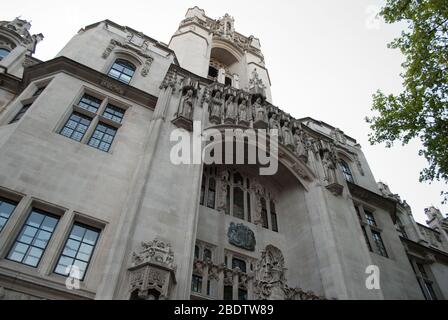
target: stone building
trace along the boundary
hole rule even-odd
[[[190,9],[167,45],[131,28],[106,20],[82,28],[53,59],[43,62],[32,56],[43,35],[30,35],[30,23],[20,19],[0,23],[0,299],[350,299],[448,299],[448,220],[434,207],[427,210],[429,228],[414,221],[410,207],[384,184],[376,182],[360,146],[354,139],[328,124],[308,117],[294,118],[272,103],[270,79],[258,38],[237,33],[233,17],[226,15],[216,21],[196,7]],[[263,138],[260,131],[256,131],[257,141],[254,145],[243,139],[244,150],[254,148],[272,157],[279,165],[274,174],[262,175],[262,158],[242,163],[216,162],[212,164],[190,161],[175,163],[172,159],[174,131],[189,141],[216,131],[220,137],[227,129],[278,129]],[[239,142],[231,140],[227,155]],[[203,153],[210,151],[211,137]]]

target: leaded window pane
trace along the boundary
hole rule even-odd
[[[24,264],[35,267],[37,266],[50,240],[59,219],[59,218],[40,210],[33,209],[24,225],[7,257],[9,259]]]
[[[92,119],[77,112],[73,112],[62,129],[61,128],[60,134],[61,134],[76,141],[81,141]]]
[[[64,248],[60,256],[58,263],[55,268],[54,272],[58,274],[66,276],[71,275],[76,275],[76,272],[70,274],[73,269],[73,266],[78,267],[73,271],[79,271],[79,279],[83,280],[94,250],[96,245],[100,230],[85,226],[77,223],[73,225],[71,232],[67,240]]]

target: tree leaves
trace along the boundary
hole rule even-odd
[[[385,6],[380,13],[387,23],[407,22],[407,29],[401,32],[401,36],[390,43],[388,47],[395,49],[400,49],[405,57],[405,61],[402,65],[404,71],[401,75],[403,79],[404,91],[397,95],[387,95],[379,90],[373,95],[372,111],[376,114],[366,119],[372,130],[368,137],[371,144],[384,143],[389,147],[399,140],[403,145],[415,138],[420,139],[422,146],[419,155],[424,156],[428,162],[428,166],[420,172],[420,181],[444,181],[448,183],[448,0],[388,0]],[[444,202],[448,202],[448,191],[442,191]]]

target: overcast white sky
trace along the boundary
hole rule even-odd
[[[425,223],[424,208],[430,205],[438,206],[444,213],[448,212],[448,206],[441,206],[440,191],[447,189],[443,183],[421,184],[418,180],[420,170],[426,165],[425,159],[418,156],[419,143],[387,149],[382,145],[370,146],[367,139],[369,129],[363,118],[370,114],[371,96],[379,88],[388,93],[397,93],[401,90],[400,65],[403,59],[398,51],[386,48],[387,43],[400,34],[400,26],[391,26],[372,19],[375,8],[381,8],[383,1],[376,0],[283,0],[279,1],[241,0],[212,1],[208,0],[183,1],[177,0],[150,1],[146,0],[94,0],[63,1],[45,0],[22,0],[2,2],[0,20],[10,20],[17,16],[32,21],[32,33],[44,33],[45,39],[39,44],[35,57],[44,60],[52,59],[80,28],[101,20],[108,19],[143,32],[149,36],[165,43],[169,42],[171,35],[175,32],[187,9],[196,5],[205,10],[207,15],[216,19],[228,13],[235,18],[235,27],[237,31],[247,36],[252,34],[260,39],[272,83],[273,103],[297,118],[309,116],[338,127],[361,144],[376,179],[389,184],[392,192],[400,194],[411,205],[417,222]]]

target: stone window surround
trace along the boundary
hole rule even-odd
[[[19,123],[23,117],[19,120],[15,122],[11,123],[11,122],[20,111],[25,105],[31,105],[26,112],[27,114],[33,106],[35,101],[45,94],[45,90],[39,94],[35,95],[36,92],[42,88],[45,88],[49,85],[53,78],[49,78],[49,79],[38,81],[29,85],[20,95],[16,101],[16,102],[11,105],[5,115],[3,119],[0,120],[0,125],[8,125],[12,124]]]
[[[385,242],[382,236],[381,236],[384,247],[386,252],[386,256],[382,255],[379,251],[377,247],[373,236],[372,231],[379,233],[381,235],[383,231],[382,227],[378,220],[375,216],[376,209],[370,206],[363,203],[358,202],[354,202],[354,206],[359,209],[359,216],[357,216],[359,222],[362,229],[361,232],[365,232],[367,237],[366,241],[370,241],[365,245],[372,250],[368,250],[382,257],[391,259],[391,250]],[[375,219],[376,225],[372,225],[368,223],[365,212],[364,207],[370,213],[372,214]]]
[[[18,202],[17,206],[0,234],[0,268],[4,268],[24,274],[24,279],[30,277],[36,281],[46,280],[51,282],[53,287],[62,291],[67,291],[65,282],[67,278],[53,272],[74,223],[78,223],[101,230],[95,248],[92,254],[88,268],[85,275],[84,280],[80,281],[80,289],[73,293],[88,298],[93,298],[95,293],[96,288],[91,286],[89,281],[94,276],[90,271],[96,267],[97,263],[99,249],[103,244],[104,232],[107,226],[107,222],[94,218],[93,217],[31,196],[16,192],[6,188],[0,187],[0,196]],[[31,211],[33,208],[45,211],[59,217],[59,221],[47,246],[41,257],[39,265],[35,267],[25,265],[12,261],[6,259],[7,256]]]
[[[79,113],[90,118],[91,120],[90,124],[81,141],[73,141],[75,142],[83,144],[99,151],[104,152],[96,148],[89,146],[88,143],[98,124],[101,123],[108,125],[116,129],[117,131],[108,152],[105,153],[113,153],[115,143],[119,130],[122,126],[126,118],[127,111],[130,107],[130,106],[111,97],[85,86],[82,86],[72,103],[72,107],[67,110],[65,114],[59,122],[54,130],[59,136],[61,131],[73,112]],[[78,105],[85,93],[101,100],[101,104],[96,112],[92,112],[83,108]],[[116,107],[120,108],[124,110],[124,115],[120,123],[103,116],[104,111],[109,103]],[[66,138],[68,137],[62,136]]]
[[[239,171],[229,168],[229,173],[230,171],[228,186],[230,186],[230,207],[226,213],[236,219],[245,221],[250,223],[254,223],[255,198],[256,198],[253,188],[254,184],[254,178],[249,175],[240,173]],[[219,168],[216,166],[204,166],[203,175],[205,178],[205,183],[204,202],[202,206],[207,207],[207,201],[209,181],[210,178],[215,178],[215,210],[217,209],[222,190],[222,179],[219,178]],[[264,198],[266,202],[267,228],[264,228],[275,232],[279,232],[279,216],[277,203],[271,192],[267,192]],[[244,209],[244,219],[241,219],[233,215],[234,188],[240,187],[243,191]],[[271,209],[271,201],[275,206],[275,214],[277,221],[277,231],[273,230],[272,214]],[[234,175],[237,171],[243,178],[243,185],[234,183]],[[249,188],[247,184],[247,179],[249,179]],[[247,203],[250,198],[250,205]],[[250,206],[250,212],[247,210]]]
[[[231,286],[232,290],[233,300],[238,300],[238,298],[240,291],[245,291],[248,298],[252,297],[253,293],[253,274],[255,266],[257,260],[231,250],[224,248],[224,257],[227,257],[227,266],[224,262],[225,260],[221,263],[217,263],[216,259],[217,255],[217,250],[211,251],[213,252],[214,262],[203,263],[202,274],[193,271],[191,278],[192,282],[193,275],[200,278],[202,287],[200,292],[196,292],[191,289],[191,295],[201,299],[223,299],[225,286]],[[233,258],[241,260],[246,263],[246,273],[238,269],[232,269],[232,262]],[[220,276],[212,288],[209,271],[212,268],[218,268]],[[202,257],[203,248],[210,248],[213,246],[203,241],[197,240],[196,245],[200,246],[200,258]],[[232,279],[232,285],[224,283],[226,275],[231,275]],[[239,281],[242,276],[246,279],[246,284],[245,286]],[[195,262],[202,261],[201,259],[195,259]],[[211,292],[214,291],[215,295]]]
[[[209,243],[198,240],[197,240],[195,244],[195,248],[197,246],[199,249],[199,258],[198,256],[197,260],[204,260],[204,250],[206,249],[210,250],[212,255],[211,259],[211,263],[212,262],[216,263],[216,256],[217,258],[216,251],[216,246],[209,244]]]
[[[128,84],[123,82],[126,85],[132,86],[135,81],[136,76],[140,74],[144,65],[144,62],[129,50],[127,50],[120,48],[116,48],[107,58],[106,62],[102,71],[105,75],[109,77],[115,80],[115,78],[110,77],[109,73],[111,69],[117,60],[121,59],[129,62],[135,66],[134,74]],[[120,80],[116,80],[121,82]]]
[[[428,290],[424,282],[428,282],[431,284],[432,288],[435,293],[437,299],[443,299],[443,296],[437,283],[434,279],[431,269],[428,265],[427,261],[416,256],[410,255],[409,258],[410,263],[419,284],[420,290],[421,288],[422,293],[426,300],[433,300],[428,298],[430,294],[426,291]],[[423,275],[418,266],[418,264],[422,265],[426,274],[427,275]]]

